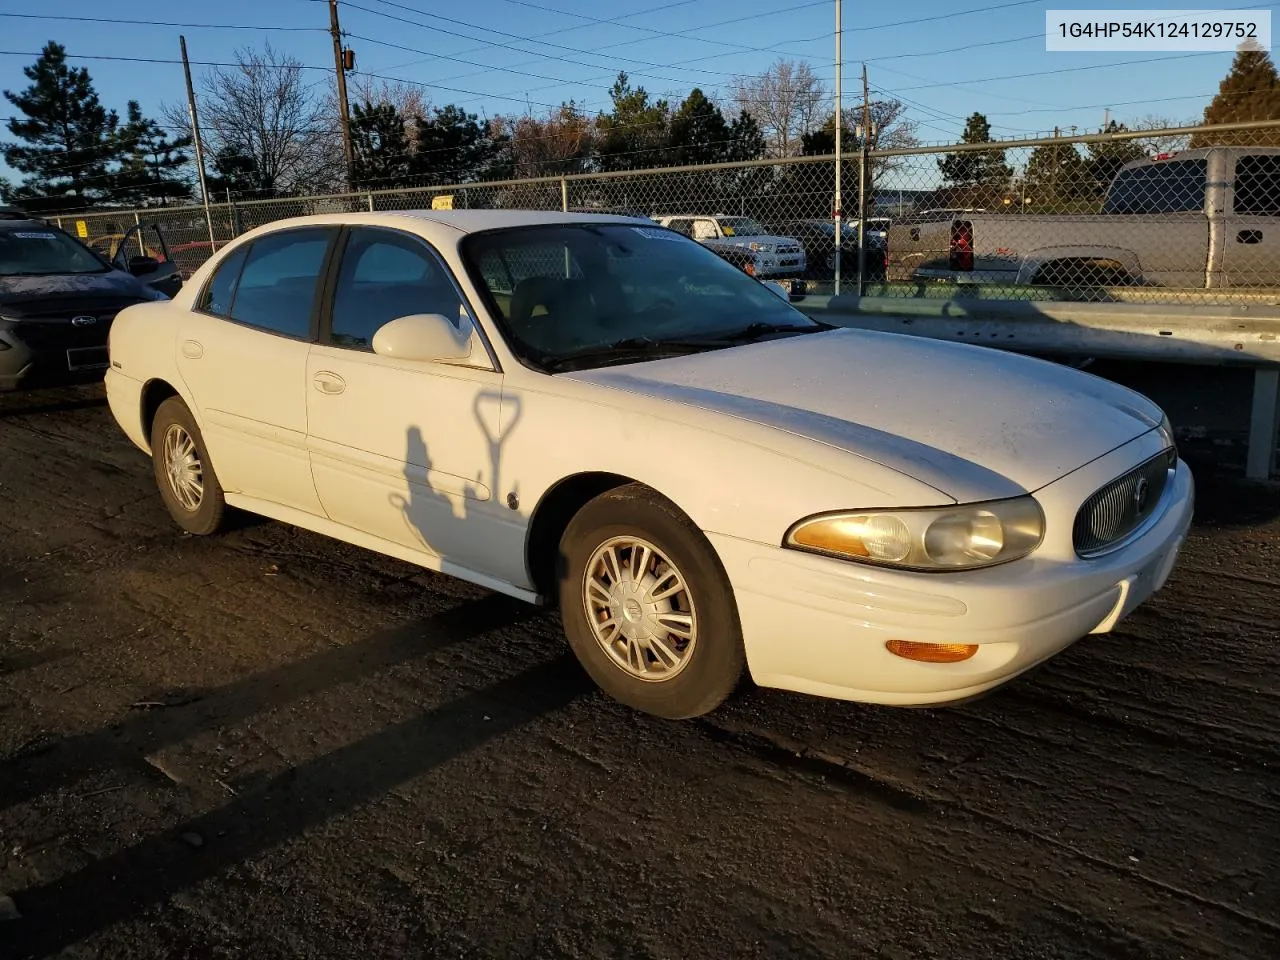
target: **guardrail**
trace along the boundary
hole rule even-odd
[[[832,297],[809,296],[795,304],[806,313],[837,325],[948,340],[1035,354],[1247,368],[1255,370],[1245,475],[1251,479],[1269,479],[1274,469],[1280,428],[1280,308],[1266,304],[1240,304],[1213,306],[1134,303],[1077,303],[1044,301],[930,300],[841,295]]]

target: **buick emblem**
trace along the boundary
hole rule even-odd
[[[97,316],[81,315],[72,318],[71,323],[75,326],[86,326],[95,324],[97,321]]]
[[[1132,497],[1136,511],[1140,514],[1146,508],[1149,491],[1149,481],[1144,477],[1139,477],[1134,487]]]

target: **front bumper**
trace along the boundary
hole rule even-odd
[[[108,364],[107,339],[109,324],[100,324],[99,328],[88,332],[63,324],[54,327],[48,324],[21,321],[16,322],[0,322],[0,391],[67,385],[100,381]]]
[[[893,705],[937,705],[965,700],[999,686],[1090,634],[1105,633],[1163,586],[1173,567],[1193,517],[1194,483],[1189,469],[1180,461],[1158,509],[1141,536],[1111,554],[1087,561],[1075,556],[1068,518],[1089,494],[1160,448],[1150,434],[1037,492],[1051,527],[1041,548],[1025,559],[989,569],[953,574],[922,574],[869,567],[714,534],[709,535],[727,570],[737,600],[749,670],[758,685],[841,699]],[[915,662],[891,654],[884,645],[890,639],[935,643],[978,644],[978,652],[967,661],[941,664]]]
[[[763,255],[757,254],[754,261],[754,276],[763,279],[777,279],[802,278],[807,269],[806,260],[804,254],[781,257],[775,255]]]

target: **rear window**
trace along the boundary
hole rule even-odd
[[[1238,214],[1273,217],[1280,216],[1280,155],[1245,155],[1238,160],[1236,170],[1234,212]]]
[[[1204,208],[1207,160],[1197,159],[1163,161],[1122,171],[1113,182],[1107,193],[1103,208],[1103,213],[1118,214],[1136,214],[1202,212]]]

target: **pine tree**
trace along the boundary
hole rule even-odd
[[[597,153],[600,166],[604,171],[638,169],[658,165],[668,137],[669,106],[666,100],[651,102],[644,87],[632,88],[626,72],[620,72],[610,91],[613,109],[610,113],[600,113],[596,121],[599,138]]]
[[[731,144],[728,159],[732,161],[745,161],[763,158],[767,149],[767,141],[755,117],[748,111],[742,110],[730,126]]]
[[[1073,144],[1053,144],[1035,148],[1029,156],[1023,179],[1026,194],[1034,204],[1041,208],[1075,200],[1087,193],[1088,176],[1084,160]]]
[[[1236,55],[1229,73],[1220,83],[1219,92],[1205,109],[1203,122],[1207,125],[1246,121],[1280,120],[1280,83],[1275,66],[1266,50],[1241,49]],[[1280,128],[1262,131],[1237,131],[1214,134],[1198,134],[1192,137],[1191,148],[1227,144],[1256,145],[1280,145]]]
[[[4,90],[4,97],[26,116],[8,120],[8,131],[22,143],[6,144],[3,154],[8,165],[26,175],[18,195],[40,200],[30,206],[42,209],[64,209],[87,206],[106,198],[112,182],[107,168],[119,156],[118,115],[102,106],[86,69],[68,67],[65,48],[50,40],[34,65],[23,68],[32,85],[19,94]]]
[[[376,103],[353,104],[350,125],[350,133],[354,156],[354,180],[357,185],[381,189],[402,185],[410,170],[409,142],[406,130],[406,120],[392,103],[386,102]]]
[[[129,101],[125,123],[120,130],[119,139],[123,156],[119,170],[114,177],[113,200],[145,206],[157,203],[161,205],[189,199],[191,195],[191,185],[177,173],[189,163],[190,157],[184,151],[193,144],[191,138],[183,135],[171,141],[157,122],[144,116],[137,101]]]
[[[211,200],[222,200],[228,193],[234,198],[238,196],[250,198],[260,197],[263,192],[260,186],[261,178],[254,157],[244,151],[232,146],[224,146],[213,156],[212,171],[206,180]]]
[[[1091,189],[1094,197],[1101,198],[1121,168],[1127,163],[1147,156],[1137,138],[1088,143],[1086,163]],[[1109,134],[1115,134],[1127,131],[1127,127],[1112,120],[1102,132]]]
[[[999,192],[1006,190],[1012,177],[1013,170],[1006,162],[1004,149],[950,153],[937,161],[943,180],[954,186],[987,188]],[[983,114],[975,112],[968,118],[962,138],[964,144],[983,144],[992,142],[990,123]]]
[[[669,162],[677,165],[714,163],[724,161],[729,154],[731,130],[719,108],[709,100],[699,88],[694,88],[671,117],[668,139]]]
[[[410,173],[416,178],[425,178],[432,183],[447,184],[471,181],[482,178],[489,169],[499,151],[499,145],[490,135],[488,125],[481,122],[477,116],[454,104],[449,104],[433,109],[430,119],[417,119]]]

